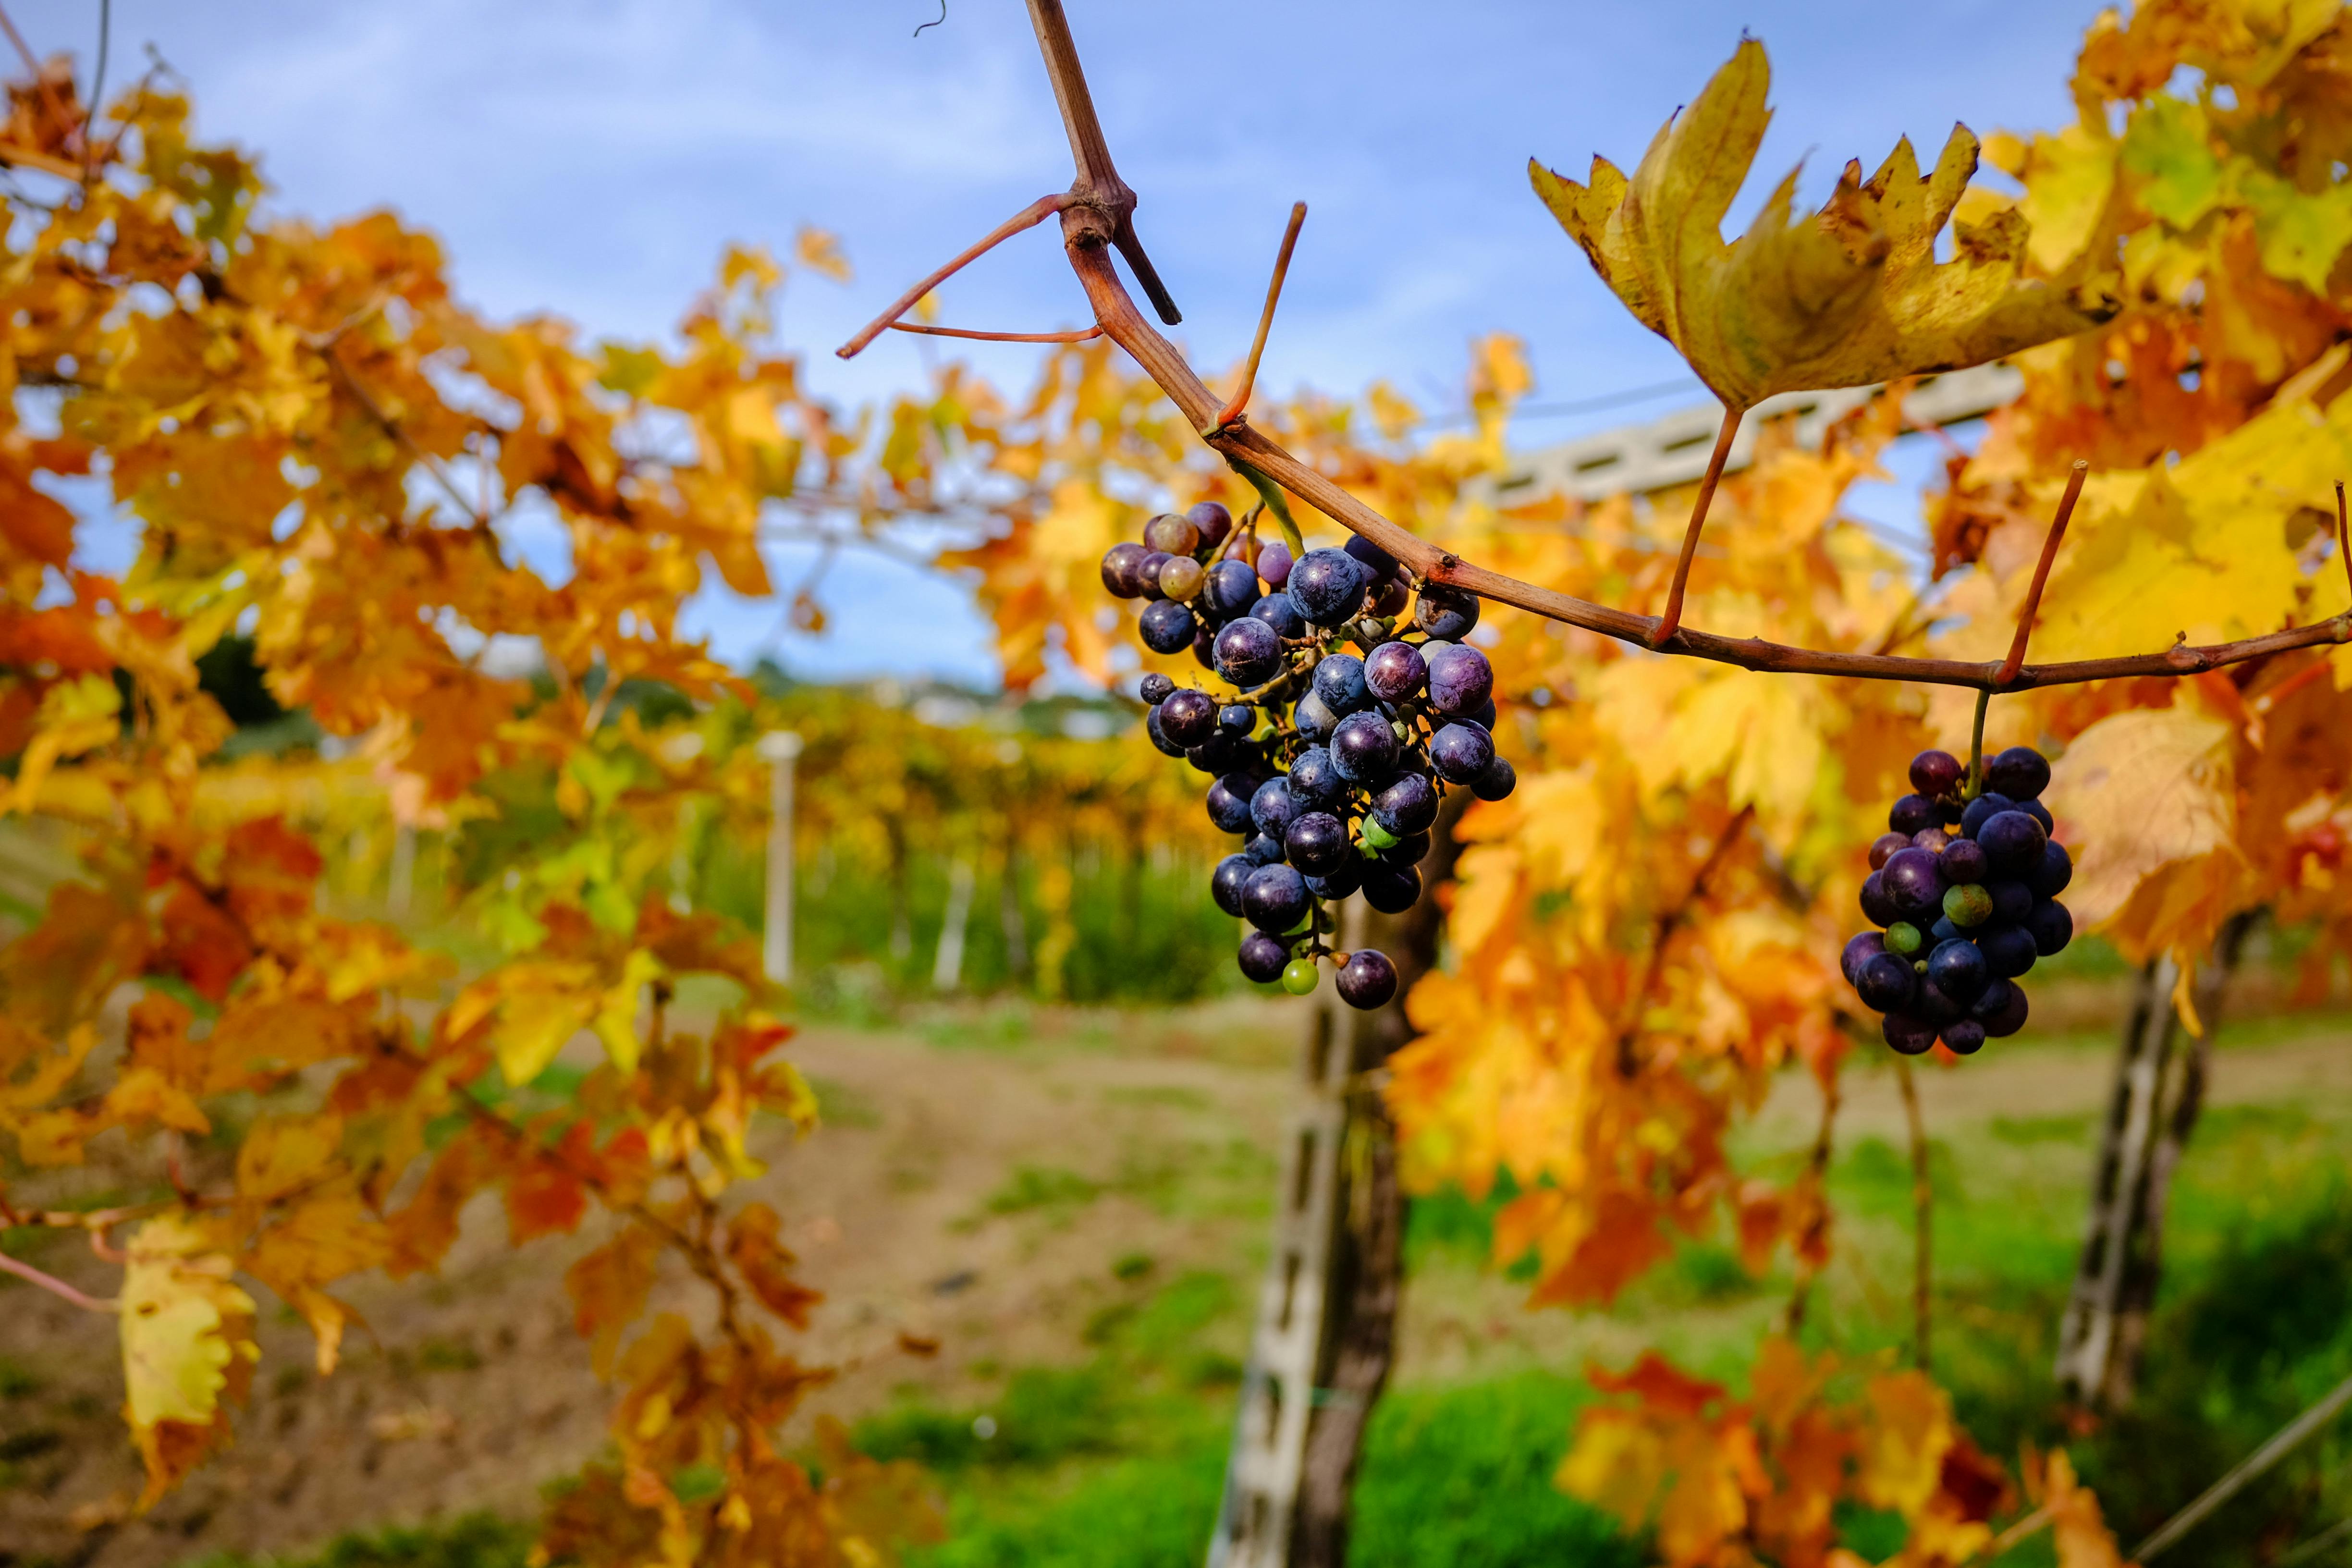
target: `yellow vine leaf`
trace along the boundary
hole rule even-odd
[[[126,1385],[126,1414],[147,1464],[148,1482],[142,1506],[162,1494],[227,1433],[222,1401],[241,1396],[259,1352],[253,1337],[255,1303],[230,1278],[233,1263],[198,1223],[169,1215],[148,1220],[129,1237],[120,1317]]]
[[[1977,167],[1978,141],[1958,125],[1925,176],[1906,138],[1866,183],[1853,161],[1820,212],[1791,220],[1796,173],[1785,177],[1744,236],[1727,245],[1720,226],[1751,166],[1768,122],[1769,64],[1762,45],[1748,39],[1683,113],[1663,127],[1631,177],[1596,155],[1586,184],[1529,162],[1534,189],[1616,294],[1643,323],[1668,339],[1725,404],[1743,409],[1777,392],[1857,385],[1982,363],[2087,329],[2114,313],[2108,300],[2081,301],[2056,284],[2021,278],[2029,237],[2023,217],[2006,209],[1955,228],[1956,256],[1938,264],[1934,248]]]

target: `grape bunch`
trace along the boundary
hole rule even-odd
[[[1971,1055],[1989,1038],[2013,1036],[2026,1022],[2029,1004],[2020,980],[2038,960],[2062,952],[2073,935],[2072,916],[2055,899],[2072,879],[2068,851],[2050,838],[2053,819],[2038,798],[2051,779],[2050,764],[2038,752],[2020,745],[1999,752],[1984,765],[1980,787],[1970,793],[1959,761],[1940,749],[1923,752],[1910,763],[1909,774],[1915,792],[1897,800],[1889,812],[1889,831],[1873,843],[1859,901],[1875,928],[1851,938],[1843,953],[1843,973],[1865,1005],[1884,1016],[1883,1037],[1897,1052],[1916,1056],[1940,1040],[1956,1054]]]
[[[1102,584],[1117,598],[1144,600],[1138,628],[1144,646],[1165,656],[1191,647],[1198,662],[1233,689],[1223,695],[1149,674],[1139,688],[1152,743],[1211,776],[1205,807],[1218,829],[1243,837],[1244,847],[1216,866],[1210,891],[1219,909],[1249,922],[1236,958],[1244,975],[1304,995],[1318,986],[1320,959],[1333,963],[1339,996],[1357,1008],[1378,1008],[1394,996],[1399,978],[1391,959],[1369,948],[1338,953],[1324,940],[1337,926],[1326,904],[1360,891],[1376,910],[1399,914],[1417,902],[1441,800],[1448,787],[1469,787],[1480,799],[1501,800],[1516,787],[1515,770],[1495,749],[1493,672],[1483,654],[1462,640],[1478,622],[1480,600],[1438,584],[1414,589],[1397,560],[1362,539],[1298,555],[1278,542],[1242,559],[1228,509],[1213,501],[1150,519],[1140,541],[1115,544],[1101,560]]]

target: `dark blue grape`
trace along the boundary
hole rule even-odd
[[[1302,737],[1312,742],[1328,742],[1339,721],[1339,716],[1333,713],[1310,689],[1295,705],[1293,714],[1293,726]]]
[[[1891,926],[1903,917],[1884,888],[1884,870],[1873,871],[1861,887],[1859,898],[1862,912],[1874,924],[1882,928]]]
[[[1255,730],[1257,716],[1255,709],[1246,704],[1229,704],[1221,708],[1218,716],[1218,726],[1227,733],[1239,737],[1246,737]]]
[[[1197,627],[1191,645],[1192,651],[1197,664],[1203,669],[1213,670],[1216,668],[1213,650],[1216,627],[1204,619]]]
[[[1266,780],[1258,786],[1251,800],[1251,817],[1260,831],[1277,840],[1283,839],[1290,824],[1302,809],[1292,797],[1286,777],[1276,776]]]
[[[1486,658],[1476,649],[1452,643],[1427,657],[1430,700],[1433,707],[1448,715],[1473,713],[1490,698],[1494,675]]]
[[[1375,950],[1360,949],[1353,952],[1336,976],[1336,986],[1342,1000],[1359,1010],[1371,1010],[1386,1005],[1396,994],[1400,978],[1389,958]]]
[[[2071,913],[2063,904],[2053,900],[2043,900],[2034,906],[2023,928],[2032,936],[2038,956],[2052,956],[2063,951],[2070,943],[2074,930]]]
[[[1430,584],[1422,590],[1414,608],[1414,623],[1432,637],[1456,642],[1475,626],[1479,618],[1480,601],[1475,595],[1440,584]]]
[[[1843,951],[1841,962],[1842,972],[1850,984],[1855,981],[1861,964],[1886,952],[1883,935],[1879,931],[1861,932],[1851,939]]]
[[[1328,749],[1321,746],[1308,746],[1293,760],[1288,776],[1292,798],[1305,806],[1318,809],[1333,805],[1345,796],[1349,783],[1341,777]]]
[[[1264,866],[1281,862],[1285,853],[1279,841],[1259,833],[1246,840],[1242,853],[1255,865]]]
[[[1254,825],[1249,795],[1236,793],[1236,786],[1248,787],[1248,781],[1237,776],[1217,779],[1211,785],[1206,795],[1207,812],[1213,825],[1221,831],[1228,833],[1244,833]]]
[[[1177,689],[1174,681],[1164,674],[1157,672],[1144,674],[1139,684],[1139,699],[1148,705],[1155,706],[1163,701]]]
[[[1935,1043],[1938,1035],[1936,1026],[1916,1016],[1898,1013],[1888,1015],[1882,1022],[1882,1035],[1887,1045],[1901,1054],[1915,1056],[1926,1053]]]
[[[1303,877],[1295,868],[1281,864],[1259,866],[1244,883],[1243,897],[1244,917],[1265,932],[1278,934],[1289,931],[1307,915],[1312,902]]]
[[[2054,820],[2048,809],[2040,801],[2021,801],[2013,808],[2033,818],[2042,828],[2045,836],[2054,831]]]
[[[1928,934],[1932,941],[1937,943],[1970,936],[1970,932],[1960,927],[1948,916],[1937,918],[1930,928]]]
[[[1199,745],[1217,731],[1217,703],[1203,691],[1187,689],[1171,693],[1159,707],[1160,732],[1171,742],[1186,749]]]
[[[2000,922],[2015,924],[2022,922],[2030,914],[2033,901],[2031,890],[2022,884],[2015,881],[2000,881],[1987,884],[1987,889],[1993,898],[1992,920]]]
[[[1453,722],[1440,727],[1431,740],[1430,759],[1439,775],[1450,783],[1465,784],[1473,784],[1494,760],[1495,752],[1492,738],[1483,728],[1464,722]]]
[[[1927,956],[1927,977],[1937,987],[1956,1003],[1964,1007],[1975,1001],[1990,979],[1986,958],[1975,943],[1961,938],[1939,942]]]
[[[2065,848],[2053,841],[2045,846],[2042,865],[2026,878],[2027,887],[2040,898],[2053,898],[2070,884],[2073,871],[2071,857]]]
[[[2004,979],[2012,979],[2030,971],[2038,956],[2037,944],[2032,932],[2021,925],[2002,925],[1979,932],[1978,942],[1992,975]]]
[[[2014,802],[2034,801],[2043,791],[2051,780],[2051,765],[2039,752],[2025,746],[2013,746],[2000,752],[1986,763],[1984,778],[1987,789],[2003,795]]]
[[[1122,542],[1112,546],[1102,558],[1100,574],[1104,587],[1116,597],[1129,599],[1139,596],[1142,590],[1139,574],[1143,560],[1149,552],[1142,545],[1132,542]]]
[[[1929,975],[1921,974],[1918,980],[1917,994],[1911,1010],[1914,1015],[1937,1028],[1964,1016],[1966,1010],[1939,988]]]
[[[1497,754],[1472,785],[1474,795],[1482,801],[1499,801],[1508,797],[1516,788],[1517,777],[1515,769],[1510,761]]]
[[[1935,804],[1927,796],[1914,794],[1899,797],[1889,810],[1888,824],[1890,831],[1908,835],[1916,835],[1940,823],[1940,816]]]
[[[1306,620],[1286,593],[1276,592],[1257,599],[1248,611],[1249,617],[1263,621],[1272,626],[1282,638],[1294,640],[1306,636],[1307,629]]]
[[[1370,541],[1360,536],[1351,535],[1343,546],[1344,551],[1366,569],[1374,579],[1385,579],[1396,574],[1401,567],[1396,558]]]
[[[1900,914],[1932,919],[1939,910],[1946,886],[1935,852],[1914,847],[1895,853],[1879,874],[1886,896]]]
[[[1242,889],[1247,879],[1258,868],[1244,856],[1236,854],[1223,858],[1213,873],[1211,890],[1215,905],[1226,914],[1238,917],[1243,913]]]
[[[1221,775],[1239,771],[1249,763],[1251,757],[1247,745],[1221,731],[1213,730],[1208,740],[1187,750],[1185,755],[1191,765],[1199,771],[1213,775]]]
[[[1975,837],[1982,825],[1993,816],[2014,808],[2014,803],[2008,796],[1994,793],[1988,793],[1969,803],[1963,813],[1961,826],[1963,835]]]
[[[1366,685],[1363,661],[1354,656],[1342,653],[1327,656],[1319,660],[1314,668],[1313,684],[1316,693],[1334,713],[1345,715],[1368,706],[1371,699]]]
[[[1272,626],[1251,616],[1230,622],[1216,635],[1214,649],[1218,670],[1227,679],[1242,688],[1256,687],[1271,678],[1280,667],[1282,651],[1278,634]]]
[[[1497,721],[1499,711],[1491,695],[1474,710],[1457,716],[1487,730],[1491,732]]]
[[[1187,749],[1176,745],[1167,738],[1161,727],[1157,706],[1147,711],[1146,725],[1148,734],[1156,749],[1171,757],[1183,757]]]
[[[1419,833],[1434,824],[1439,805],[1438,795],[1425,775],[1407,771],[1397,777],[1374,797],[1371,815],[1383,829],[1401,837]]]
[[[1139,637],[1144,645],[1156,654],[1170,655],[1184,650],[1192,641],[1198,627],[1196,618],[1186,605],[1171,601],[1160,600],[1149,605],[1139,616]]]
[[[2048,837],[2040,823],[2023,812],[2013,810],[1995,814],[1984,821],[1974,836],[1986,853],[1990,873],[1997,877],[2019,877],[2040,868]]]
[[[1340,777],[1356,785],[1372,789],[1385,784],[1396,770],[1402,747],[1391,722],[1376,713],[1362,712],[1340,720],[1331,733],[1330,752]]]
[[[1278,981],[1289,960],[1289,952],[1286,944],[1263,932],[1252,931],[1242,940],[1237,954],[1238,966],[1247,979],[1261,984],[1272,984]]]
[[[1882,1013],[1900,1012],[1909,1005],[1916,993],[1916,976],[1910,963],[1896,954],[1882,952],[1861,965],[1853,982],[1858,994],[1866,1006]]]
[[[1232,530],[1233,519],[1229,510],[1222,503],[1212,500],[1201,501],[1189,508],[1183,515],[1197,529],[1201,546],[1213,547],[1222,544]]]
[[[2014,1035],[2024,1026],[2029,1015],[2028,998],[2021,987],[2008,980],[1995,980],[1972,1012],[1990,1037],[2000,1038]]]
[[[1939,1032],[1942,1041],[1955,1053],[1961,1056],[1972,1055],[1981,1047],[1987,1037],[1987,1030],[1982,1024],[1971,1018],[1965,1018],[1944,1026]]]
[[[1409,644],[1391,640],[1374,647],[1365,660],[1365,675],[1368,687],[1381,700],[1393,703],[1413,696],[1423,689],[1428,674],[1422,652]]]
[[[1939,853],[1939,867],[1947,881],[1955,884],[1977,884],[1984,880],[1989,869],[1987,858],[1981,846],[1972,839],[1959,838],[1949,842]]]
[[[1399,575],[1382,580],[1376,584],[1368,600],[1367,614],[1377,619],[1392,620],[1401,614],[1408,603],[1412,592],[1404,576]]]
[[[1425,858],[1433,844],[1431,834],[1426,831],[1416,831],[1399,837],[1396,843],[1379,851],[1377,857],[1381,863],[1392,866],[1413,866]]]
[[[1311,551],[1293,566],[1285,590],[1310,623],[1327,626],[1341,625],[1354,616],[1362,605],[1370,577],[1363,566],[1342,550],[1327,549]]]
[[[1375,910],[1385,914],[1400,914],[1412,908],[1422,893],[1422,879],[1417,869],[1408,867],[1394,867],[1376,863],[1367,867],[1362,875],[1361,889],[1366,901]]]
[[[1328,900],[1343,899],[1355,893],[1360,888],[1366,865],[1360,857],[1350,852],[1333,871],[1319,877],[1307,877],[1308,889],[1318,897]]]
[[[1227,558],[1215,563],[1208,569],[1202,597],[1210,608],[1223,618],[1229,620],[1246,615],[1260,596],[1259,580],[1248,563]]]
[[[1932,749],[1920,753],[1909,763],[1908,777],[1916,792],[1931,799],[1949,795],[1959,784],[1963,771],[1962,764],[1950,752]]]
[[[1334,815],[1320,811],[1306,811],[1293,817],[1284,836],[1286,861],[1308,877],[1328,876],[1352,856],[1353,848],[1348,827]]]

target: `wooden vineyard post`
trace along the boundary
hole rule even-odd
[[[792,731],[766,732],[758,742],[758,754],[772,765],[772,811],[767,847],[763,943],[763,973],[772,983],[788,984],[792,977],[793,943],[794,808],[795,765],[803,748],[803,737]]]

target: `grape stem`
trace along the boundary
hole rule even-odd
[[[1705,521],[1745,411],[1726,401],[1717,437],[1697,492],[1670,586],[1665,608],[1649,637],[1648,646],[1657,650],[1672,640],[1679,630],[1686,584]]]
[[[1963,800],[1973,800],[1982,793],[1983,776],[1983,736],[1986,719],[1992,689],[1986,687],[1979,691],[1975,707],[1969,768],[1963,796]]]
[[[1171,342],[1142,316],[1109,259],[1108,250],[1120,251],[1167,325],[1179,318],[1135,237],[1131,217],[1137,196],[1117,175],[1060,0],[1029,0],[1031,18],[1073,149],[1076,178],[1059,202],[1066,256],[1106,335],[1127,352],[1204,439],[1266,497],[1296,553],[1304,552],[1295,524],[1274,494],[1286,489],[1334,522],[1381,547],[1419,579],[1435,582],[1642,647],[1765,672],[1941,684],[1981,690],[2021,690],[2126,678],[2179,678],[2305,648],[2352,643],[2352,608],[2326,620],[2226,643],[2194,647],[2183,641],[2159,652],[2038,665],[1972,661],[1839,649],[1818,649],[1717,635],[1562,594],[1482,567],[1421,538],[1382,515],[1244,421],[1217,425],[1223,405]],[[942,276],[1004,235],[1042,218],[1041,202],[937,276]],[[878,324],[838,351],[846,358],[883,329]],[[903,312],[925,289],[920,284],[882,323]]]
[[[836,351],[837,357],[847,359],[855,356],[949,278],[1009,237],[1031,228],[1048,216],[1063,210],[1072,197],[1066,193],[1057,193],[1038,198],[941,267],[905,291],[892,305]]]

